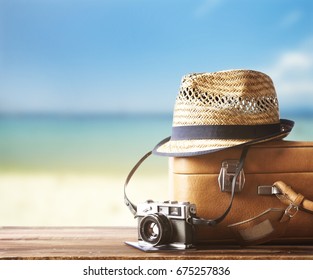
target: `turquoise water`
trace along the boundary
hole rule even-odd
[[[15,171],[43,171],[47,172],[54,171],[94,172],[108,174],[126,174],[136,161],[145,153],[152,148],[161,140],[170,135],[172,119],[171,115],[101,115],[97,116],[30,116],[0,117],[0,172]],[[295,128],[287,139],[294,140],[313,141],[313,118],[298,117],[293,119],[296,123]],[[145,172],[151,172],[167,166],[165,158],[154,157],[145,164]]]
[[[169,135],[171,128],[171,116],[162,115],[146,116],[128,116],[103,115],[99,116],[44,116],[4,117],[0,118],[0,170],[5,171],[71,171],[111,173],[125,173],[136,161],[140,157],[161,140]],[[160,161],[154,159],[152,165],[157,166]],[[151,169],[148,163],[147,168]]]

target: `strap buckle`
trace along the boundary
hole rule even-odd
[[[294,217],[298,212],[299,208],[297,205],[291,203],[285,210],[285,215],[286,215],[290,218]]]

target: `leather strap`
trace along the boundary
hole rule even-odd
[[[232,189],[230,201],[229,205],[225,211],[222,215],[215,219],[205,219],[197,217],[193,218],[192,219],[193,224],[198,225],[202,225],[213,226],[223,221],[231,209],[233,202],[235,194],[235,192],[236,182],[241,170],[242,170],[244,163],[248,150],[248,146],[244,147],[243,148],[238,166],[232,181]],[[136,216],[137,212],[137,206],[128,199],[126,192],[126,188],[129,182],[134,174],[138,168],[152,153],[152,151],[150,151],[144,155],[136,164],[132,169],[128,175],[124,184],[124,201],[126,205],[134,216]]]
[[[126,192],[126,188],[129,182],[133,175],[144,160],[152,154],[152,151],[150,151],[144,155],[136,164],[132,169],[128,175],[124,184],[124,201],[126,205],[132,213],[134,215],[138,214],[137,213],[137,206],[131,202],[127,196]]]
[[[244,163],[248,150],[248,146],[243,147],[243,148],[239,162],[239,164],[237,168],[234,176],[232,182],[231,196],[229,205],[225,211],[220,217],[213,219],[208,220],[200,218],[193,218],[193,223],[197,225],[206,225],[213,226],[223,221],[231,209],[233,202],[235,194],[236,182],[239,175],[244,165]]]
[[[305,198],[302,194],[298,193],[297,193],[289,186],[283,182],[282,181],[278,181],[274,183],[274,186],[278,188],[281,192],[281,194],[277,194],[276,196],[284,203],[288,205],[292,205],[300,209],[308,212],[313,214],[313,201],[310,200]]]

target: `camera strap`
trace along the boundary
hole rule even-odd
[[[202,225],[213,226],[223,221],[231,209],[233,202],[235,194],[236,182],[241,170],[242,170],[244,163],[248,150],[248,146],[243,146],[243,150],[242,150],[239,162],[239,164],[233,177],[232,182],[231,195],[229,204],[227,208],[223,214],[217,218],[213,219],[207,219],[196,217],[192,218],[192,223],[196,225]],[[126,188],[128,185],[132,177],[141,164],[152,154],[152,151],[150,151],[144,155],[136,164],[129,173],[124,184],[124,201],[126,205],[134,216],[137,214],[137,206],[128,199],[126,192]]]
[[[150,151],[144,155],[136,164],[129,173],[124,184],[124,201],[126,205],[134,216],[135,215],[137,214],[137,206],[131,202],[127,196],[126,192],[126,188],[129,182],[133,175],[141,164],[142,164],[142,162],[152,154],[152,151]]]

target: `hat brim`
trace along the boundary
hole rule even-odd
[[[280,131],[266,136],[254,139],[204,139],[172,140],[171,137],[166,138],[156,145],[152,152],[157,155],[163,156],[178,157],[183,157],[194,156],[216,152],[222,150],[233,147],[246,145],[250,145],[268,141],[282,139],[286,137],[291,131],[294,125],[294,121],[282,119],[280,122]]]

